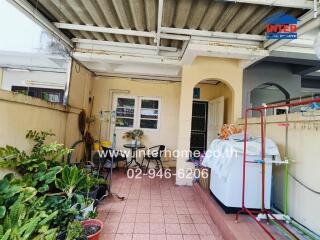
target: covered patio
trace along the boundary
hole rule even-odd
[[[320,4],[315,0],[115,0],[6,0],[44,30],[53,40],[36,54],[0,50],[0,165],[1,186],[12,187],[0,189],[0,221],[7,231],[0,230],[0,240],[5,234],[15,239],[8,222],[12,210],[8,192],[18,186],[19,191],[13,193],[14,200],[22,198],[27,209],[39,202],[41,214],[49,219],[45,228],[36,227],[28,239],[67,239],[68,234],[77,233],[85,221],[100,220],[99,239],[104,240],[210,240],[318,239],[320,235],[319,210],[319,175],[316,171],[320,165],[316,158],[320,153],[315,144],[319,140],[320,52],[319,48]],[[246,158],[226,159],[227,165],[201,165],[215,141],[235,144],[245,152],[239,152],[246,157],[245,143],[266,138],[273,141],[277,152],[269,156],[271,163],[265,159],[262,140],[257,145],[258,153],[252,163],[259,167],[254,173],[247,191],[240,192],[247,183],[241,165],[246,163]],[[284,23],[295,26],[297,39],[269,39],[267,24],[273,17],[288,17],[298,24]],[[265,193],[268,207],[294,235],[282,229],[268,214],[261,216],[241,214],[238,223],[234,212],[230,213],[224,207],[242,209],[246,193],[259,206],[250,207],[253,211],[265,208]],[[244,160],[238,166],[234,183],[229,184],[232,200],[242,198],[242,205],[230,206],[219,198],[213,183],[215,176],[227,183],[232,163]],[[249,114],[249,120],[243,120],[247,109],[279,105],[265,112],[264,133],[257,113]],[[303,101],[307,99],[308,103],[295,108],[281,105]],[[225,128],[239,130],[223,137]],[[271,164],[270,174],[265,178],[265,164]],[[215,174],[228,166],[225,176]],[[65,223],[59,220],[62,215],[77,210],[64,218]],[[249,141],[243,135],[244,129],[249,131]],[[103,193],[98,199],[96,194],[102,189]],[[23,195],[30,190],[30,199]],[[155,157],[148,151],[154,149]],[[53,206],[46,214],[47,206]],[[52,220],[50,214],[58,214]],[[72,239],[82,240],[81,236]]]

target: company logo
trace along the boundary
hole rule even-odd
[[[269,39],[297,39],[297,25],[298,21],[295,17],[281,13],[277,13],[265,19],[266,27],[266,38]]]

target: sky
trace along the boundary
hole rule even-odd
[[[0,27],[1,31],[0,44],[0,51],[9,51],[28,52],[32,52],[36,51],[35,49],[39,48],[39,41],[42,29],[40,26],[35,23],[28,17],[21,12],[12,5],[5,0],[0,0]]]

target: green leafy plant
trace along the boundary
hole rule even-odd
[[[33,187],[37,188],[38,192],[43,193],[48,192],[51,184],[55,182],[58,173],[62,172],[62,167],[60,166],[56,166],[49,169],[47,169],[45,163],[43,163],[39,165],[38,171],[39,172],[26,174],[23,178],[24,181],[29,185]]]
[[[90,211],[87,216],[87,219],[93,219],[97,217],[97,212],[93,211]]]
[[[57,233],[66,231],[69,227],[76,230],[76,226],[69,226],[77,219],[83,218],[81,208],[85,208],[92,204],[92,199],[86,198],[82,195],[80,200],[76,197],[83,191],[89,191],[95,186],[106,184],[105,179],[94,176],[92,172],[89,172],[76,166],[68,166],[62,160],[65,155],[71,151],[61,144],[55,143],[47,143],[47,138],[55,134],[43,131],[28,131],[26,138],[35,142],[30,154],[11,146],[7,146],[0,148],[0,167],[12,168],[21,174],[18,177],[13,174],[7,174],[4,178],[0,180],[0,240],[25,240],[29,239],[40,240],[51,240],[56,239]],[[95,217],[95,213],[93,212],[85,216]]]
[[[30,154],[11,146],[0,147],[0,167],[16,169],[20,174],[33,173],[38,172],[40,167],[43,169],[44,165],[46,169],[57,166],[64,165],[63,161],[61,161],[64,156],[72,151],[72,150],[66,148],[61,144],[55,142],[51,143],[45,143],[47,137],[55,135],[53,133],[41,131],[41,132],[29,130],[26,136],[26,138],[34,141],[35,143]]]
[[[56,187],[66,193],[66,194],[68,198],[72,198],[73,195],[76,190],[80,191],[84,188],[86,179],[86,175],[82,173],[84,172],[75,166],[64,166],[64,167],[61,172],[61,178],[56,178],[55,183]]]
[[[140,129],[133,129],[135,130],[125,132],[123,136],[123,138],[127,139],[136,140],[141,139],[144,134],[144,132]]]
[[[82,224],[78,221],[72,221],[74,222],[70,222],[67,229],[67,236],[66,240],[72,240],[79,239],[83,239],[85,236],[84,228]]]
[[[40,208],[41,207],[45,197],[38,198],[36,188],[26,186],[23,182],[14,178],[13,174],[7,174],[0,182],[0,240],[20,240],[35,239],[39,240],[46,239],[51,240],[55,239],[56,233],[56,229],[50,227],[51,221],[56,217],[58,212]]]
[[[57,228],[60,232],[66,231],[69,222],[70,222],[74,221],[75,217],[80,215],[80,210],[74,207],[73,206],[73,201],[64,196],[55,195],[53,196],[46,196],[45,200],[43,203],[42,207],[45,209],[50,209],[53,211],[58,211],[58,212],[57,216],[53,219],[52,224],[52,226]]]
[[[98,187],[98,186],[106,183],[106,180],[104,178],[96,177],[89,173],[88,172],[85,176],[85,181],[82,183],[84,183],[83,187],[87,193],[91,191],[94,187]]]
[[[19,240],[38,239],[46,239],[51,240],[55,239],[56,235],[56,229],[48,227],[51,220],[56,217],[58,211],[48,214],[44,211],[36,211],[28,204],[20,198],[8,209],[8,212],[4,218],[3,222],[0,227],[0,239],[14,240],[19,239]]]

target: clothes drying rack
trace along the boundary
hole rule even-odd
[[[242,213],[247,213],[264,231],[271,239],[276,240],[276,239],[268,229],[257,219],[255,215],[261,214],[265,214],[267,221],[270,221],[269,215],[272,219],[274,221],[286,231],[295,239],[299,240],[299,238],[283,223],[275,217],[273,213],[269,210],[265,208],[265,164],[267,163],[265,160],[265,118],[264,114],[266,110],[271,109],[285,107],[291,107],[310,104],[315,102],[320,103],[320,98],[313,99],[302,101],[275,105],[265,106],[257,108],[252,108],[246,109],[245,113],[244,134],[244,146],[243,165],[242,188],[242,208],[237,212],[236,217],[236,222],[238,222],[239,216]],[[261,164],[262,175],[261,173],[262,196],[261,209],[259,210],[251,210],[245,207],[245,194],[246,186],[245,188],[246,176],[246,164],[253,164],[251,163]],[[253,161],[248,161],[246,156],[247,148],[247,141],[248,119],[248,112],[256,112],[260,113],[260,120],[261,142],[261,160]]]

